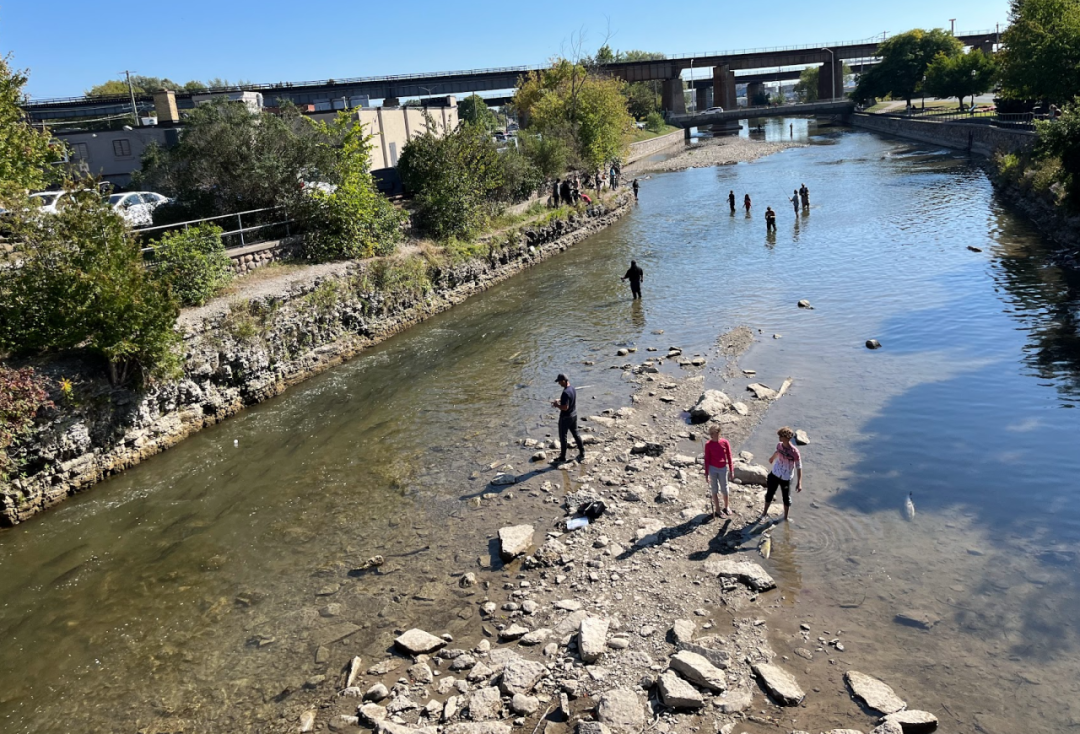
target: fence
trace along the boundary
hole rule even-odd
[[[957,110],[942,111],[940,108],[925,110],[913,107],[910,111],[875,113],[871,113],[876,116],[892,118],[942,122],[965,122],[975,124],[992,125],[998,127],[1031,131],[1035,130],[1035,121],[1042,119],[1049,119],[1044,115],[1038,115],[1034,113],[1011,113],[1003,114],[999,113],[993,108],[977,108],[961,112]]]
[[[223,228],[235,224],[235,229],[223,231],[221,237],[226,250],[291,236],[291,227],[296,222],[288,218],[283,207],[270,207],[162,225],[144,227],[135,229],[136,234],[148,239],[168,231],[185,230],[204,223],[216,223]],[[148,245],[141,248],[143,254],[151,253],[156,249],[156,245]],[[245,226],[245,216],[248,222]]]

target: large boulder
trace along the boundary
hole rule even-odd
[[[710,663],[705,657],[686,650],[680,650],[669,661],[670,667],[692,683],[714,692],[721,692],[727,689],[726,677],[723,671]]]
[[[770,663],[761,663],[752,666],[752,670],[762,683],[769,695],[781,706],[797,706],[804,700],[805,694],[792,675],[778,666]]]
[[[475,690],[469,695],[468,706],[470,717],[475,721],[481,721],[499,719],[502,713],[502,702],[500,692],[497,688],[488,687]]]
[[[396,646],[411,655],[427,654],[439,649],[447,644],[445,640],[417,628],[412,628],[394,640]]]
[[[525,553],[532,544],[535,530],[532,525],[520,525],[501,528],[499,532],[500,548],[500,554],[504,560],[510,560]]]
[[[753,485],[766,486],[769,470],[765,467],[760,465],[743,462],[739,460],[735,460],[733,464],[733,472],[737,481],[745,485]]]
[[[707,390],[702,394],[697,402],[690,410],[690,418],[693,423],[704,423],[730,409],[733,401],[724,393],[718,390]]]
[[[892,688],[878,679],[855,670],[850,670],[845,673],[845,679],[853,695],[864,703],[866,707],[886,715],[900,711],[906,708],[906,703],[896,695]]]
[[[757,591],[762,591],[774,588],[776,584],[772,577],[757,564],[751,561],[731,558],[714,558],[707,559],[705,567],[706,572],[724,578],[733,578]]]

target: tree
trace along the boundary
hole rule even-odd
[[[170,79],[132,74],[131,79],[131,91],[137,94],[145,94],[163,90],[174,90],[197,91],[207,88],[199,81],[190,81],[185,84],[180,84]],[[116,96],[128,95],[129,91],[127,79],[115,79],[99,84],[84,92],[84,96],[91,97]]]
[[[498,127],[498,121],[496,115],[479,95],[473,94],[466,97],[458,103],[458,119],[466,123],[479,126],[486,130],[490,131]]]
[[[338,184],[341,178],[339,151],[340,141],[328,127],[319,125],[289,104],[278,114],[250,111],[245,105],[224,100],[216,100],[195,108],[188,116],[178,145],[170,148],[151,146],[144,155],[141,169],[134,177],[137,186],[156,190],[176,198],[179,204],[155,210],[155,222],[160,216],[188,219],[284,205],[293,207],[304,195],[303,182]]]
[[[1001,37],[1003,48],[1000,54],[1001,78],[1004,96],[1015,99],[1040,100],[1064,105],[1080,94],[1080,0],[1024,0],[1012,3],[1011,24]]]
[[[22,90],[28,78],[25,72],[12,70],[6,58],[0,58],[0,208],[12,207],[17,200],[30,191],[40,189],[58,180],[61,173],[56,165],[62,158],[62,148],[51,142],[51,137],[47,131],[30,125],[19,105],[22,100]]]
[[[651,114],[660,111],[661,97],[654,82],[636,82],[625,85],[624,92],[627,99],[627,110],[636,120],[643,120]]]
[[[941,54],[935,57],[928,68],[923,88],[925,93],[938,98],[957,97],[960,102],[960,108],[963,112],[963,97],[971,95],[974,106],[974,96],[985,92],[993,87],[998,69],[994,59],[987,56],[979,49],[972,49],[969,53],[956,56]]]
[[[162,289],[144,265],[140,249],[126,224],[102,199],[95,188],[67,196],[68,204],[54,214],[32,213],[14,220],[12,238],[22,259],[19,267],[0,270],[0,349],[23,355],[83,348],[105,360],[112,385],[122,385],[137,377],[139,382],[153,374],[175,375],[181,338],[174,326],[180,308],[167,289]],[[78,188],[73,182],[66,182],[68,190]]]
[[[169,288],[184,306],[200,306],[216,295],[232,279],[232,265],[221,239],[222,229],[212,224],[205,224],[167,233],[155,244],[153,276]]]
[[[1037,139],[1034,153],[1041,159],[1056,157],[1061,160],[1062,176],[1068,198],[1074,208],[1080,209],[1080,106],[1074,102],[1066,106],[1058,119],[1051,121],[1038,121],[1037,126]]]
[[[882,60],[861,76],[853,96],[856,100],[865,101],[887,95],[910,102],[918,91],[930,63],[937,55],[956,56],[962,52],[963,44],[950,34],[940,29],[930,30],[915,29],[895,36],[880,45],[877,53]]]
[[[805,103],[816,102],[819,97],[819,90],[820,66],[806,67],[800,74],[799,80],[794,89],[796,95],[799,101]]]

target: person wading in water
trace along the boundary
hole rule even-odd
[[[752,206],[751,202],[751,198],[749,194],[745,194],[744,199],[744,208],[747,214],[749,214]]]
[[[776,217],[775,212],[770,208],[772,207],[767,207],[766,211],[765,216],[767,227],[767,232],[776,230]]]
[[[632,293],[632,299],[641,299],[641,281],[643,278],[643,270],[632,260],[629,268],[620,280],[629,280]]]
[[[734,214],[736,210],[736,198],[732,189],[728,196],[728,201],[730,208],[731,213]]]

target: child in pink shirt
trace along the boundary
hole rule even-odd
[[[731,517],[732,513],[729,506],[728,480],[734,480],[733,464],[730,443],[725,439],[720,437],[720,428],[717,424],[709,428],[710,440],[705,444],[704,461],[705,480],[709,483],[714,512],[712,517]],[[718,493],[722,493],[724,502],[722,511],[718,499]]]

